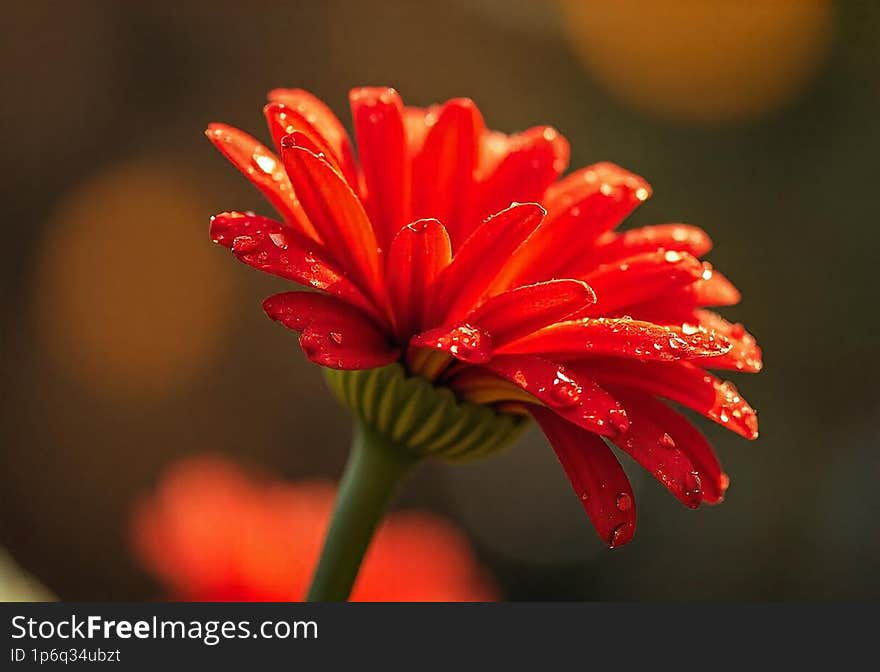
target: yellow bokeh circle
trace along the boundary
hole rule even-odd
[[[176,161],[141,160],[119,166],[85,181],[57,206],[37,258],[34,306],[39,337],[52,359],[80,384],[102,396],[139,399],[167,395],[188,384],[216,360],[228,335],[235,304],[234,264],[210,243],[207,231],[210,208],[195,179]]]
[[[618,100],[653,115],[686,122],[735,122],[760,117],[795,99],[813,79],[827,54],[833,26],[833,8],[830,0],[677,0],[658,2],[642,0],[560,0],[566,31],[573,46],[594,79]]]

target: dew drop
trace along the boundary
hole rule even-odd
[[[676,444],[673,438],[667,433],[663,433],[658,439],[658,444],[659,446],[667,449],[671,449],[675,448]]]
[[[343,335],[339,332],[331,331],[328,335],[329,339],[337,345],[341,345],[343,341]]]
[[[274,245],[278,248],[284,250],[288,249],[288,245],[285,238],[283,234],[276,232],[268,234],[270,235],[268,236]]]
[[[550,388],[550,395],[557,404],[564,406],[568,406],[576,404],[580,399],[582,391],[582,387],[573,380],[560,369],[558,369]]]
[[[632,498],[628,493],[622,492],[617,495],[616,502],[616,506],[619,511],[629,511],[632,507]]]
[[[619,545],[622,536],[627,524],[625,523],[621,523],[615,526],[610,535],[608,541],[610,548],[614,548]]]
[[[701,490],[701,480],[698,472],[690,472],[684,477],[685,494],[690,495],[700,494]]]

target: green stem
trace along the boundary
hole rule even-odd
[[[344,601],[348,598],[365,554],[373,535],[400,483],[418,460],[394,445],[390,440],[357,422],[351,453],[339,488],[330,525],[317,569],[307,596],[307,601]]]

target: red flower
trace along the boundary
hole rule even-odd
[[[189,601],[302,601],[315,568],[332,509],[335,488],[327,482],[317,481],[289,484],[249,477],[221,458],[205,457],[187,459],[171,467],[154,495],[138,504],[133,523],[134,548],[146,567],[164,583],[173,599]],[[351,598],[356,601],[493,601],[496,593],[477,563],[466,539],[450,524],[430,513],[412,511],[392,513],[379,530],[368,552]]]
[[[206,135],[271,201],[285,221],[232,211],[212,218],[211,236],[248,265],[321,291],[280,293],[263,302],[269,317],[298,332],[305,355],[316,364],[339,369],[364,369],[402,361],[410,372],[452,389],[459,399],[490,405],[502,413],[530,413],[543,428],[600,536],[613,546],[628,542],[635,530],[635,506],[628,480],[602,436],[630,455],[689,507],[721,501],[729,480],[702,434],[658,397],[692,409],[749,439],[757,437],[757,415],[732,385],[707,372],[712,369],[758,372],[762,355],[751,334],[705,308],[738,303],[740,294],[726,278],[699,259],[712,245],[701,228],[673,223],[615,232],[615,228],[652,192],[646,180],[609,162],[588,166],[560,179],[568,160],[568,142],[551,127],[538,127],[510,136],[486,129],[473,101],[458,98],[427,109],[405,107],[394,89],[361,88],[350,94],[360,161],[341,123],[323,103],[302,90],[272,90],[264,113],[281,158],[236,128],[212,123]]]

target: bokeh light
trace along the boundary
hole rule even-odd
[[[234,312],[236,288],[229,267],[207,241],[207,223],[211,205],[201,198],[197,182],[176,160],[140,160],[112,168],[80,184],[58,207],[39,253],[34,299],[40,336],[56,362],[84,387],[104,395],[140,398],[162,395],[192,379],[219,355]]]
[[[774,0],[770,2],[745,2],[741,0],[679,0],[672,2],[560,0],[571,44],[594,79],[620,101],[654,115],[682,121],[715,122],[735,122],[759,117],[775,110],[796,98],[811,82],[826,54],[833,28],[833,8],[830,0]]]

